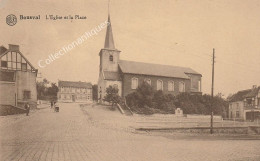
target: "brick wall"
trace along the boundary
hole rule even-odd
[[[192,74],[187,74],[190,78],[191,79],[190,84],[190,91],[193,92],[201,92],[201,76],[200,75]]]
[[[179,82],[184,82],[185,84],[185,92],[190,92],[191,90],[191,83],[189,79],[173,78],[164,77],[154,76],[143,75],[129,74],[123,74],[121,73],[123,81],[122,82],[122,89],[123,97],[136,90],[132,89],[131,88],[131,81],[133,77],[138,78],[138,82],[139,86],[145,79],[150,79],[151,81],[151,85],[155,91],[156,89],[157,91],[157,80],[159,79],[163,81],[163,92],[167,94],[171,94],[175,95],[179,94]],[[174,81],[174,91],[168,91],[168,81]],[[201,80],[197,78],[197,82],[199,80]],[[194,88],[196,87],[195,85]],[[195,78],[194,80],[196,80]]]

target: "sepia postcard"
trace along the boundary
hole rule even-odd
[[[161,1],[155,0],[0,0],[0,161],[199,161],[260,161],[260,33],[260,0],[165,0]]]

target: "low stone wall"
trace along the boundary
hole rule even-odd
[[[0,116],[4,116],[9,115],[19,114],[26,113],[26,110],[25,110],[21,108],[16,107],[9,105],[0,105]]]
[[[17,104],[18,107],[22,109],[25,109],[25,104],[28,103],[29,103],[30,109],[36,109],[37,107],[37,102],[34,102],[30,101],[32,102],[19,101]]]
[[[259,136],[260,132],[260,126],[250,126],[248,127],[215,127],[213,128],[213,132],[219,134],[258,134]],[[165,132],[169,132],[186,133],[210,133],[210,128],[208,127],[195,127],[191,128],[140,128],[135,130],[142,131],[148,131]]]
[[[211,117],[211,115],[198,115],[192,114],[194,115],[188,114],[186,116],[187,118],[200,119],[210,119]],[[214,115],[213,118],[215,120],[222,120],[222,117],[217,115]]]

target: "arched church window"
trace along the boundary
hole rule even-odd
[[[113,55],[110,55],[109,58],[110,61],[113,61]]]
[[[179,92],[185,92],[185,83],[183,82],[179,82]]]
[[[168,91],[174,91],[174,82],[172,81],[168,81]]]
[[[132,82],[131,87],[132,89],[136,89],[138,86],[138,78],[132,78]]]
[[[157,80],[157,90],[163,90],[163,81],[161,80]]]

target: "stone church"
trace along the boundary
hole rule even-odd
[[[185,92],[201,94],[201,79],[202,75],[190,68],[175,66],[164,65],[122,60],[120,59],[120,55],[121,51],[115,48],[113,37],[111,21],[110,20],[110,15],[108,15],[108,23],[105,40],[104,48],[100,50],[99,54],[100,58],[100,64],[98,86],[98,97],[101,102],[106,94],[106,88],[110,86],[115,87],[119,89],[119,95],[123,97],[134,91],[137,87],[145,81],[152,86],[154,90],[162,90],[164,93],[169,94],[177,95],[181,92]]]

